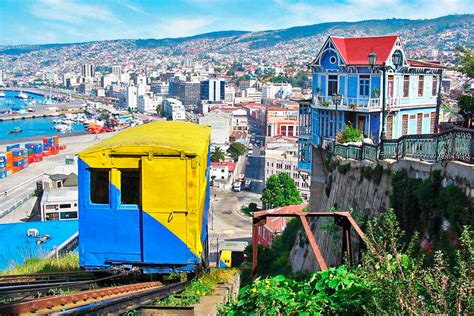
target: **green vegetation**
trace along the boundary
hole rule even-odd
[[[242,208],[242,212],[246,214],[247,216],[251,217],[253,216],[252,213],[258,211],[258,208],[256,203],[252,202],[247,206],[243,206]]]
[[[16,266],[6,272],[5,274],[26,274],[55,272],[74,271],[79,271],[79,257],[77,253],[70,253],[58,259],[53,258],[47,259],[32,258],[25,261],[24,264]]]
[[[298,233],[302,227],[301,221],[297,218],[289,220],[287,225],[281,236],[277,236],[273,238],[272,244],[272,248],[267,248],[260,245],[258,247],[258,258],[257,275],[270,275],[274,276],[280,274],[291,275],[291,268],[288,259],[291,250],[296,240]],[[252,245],[250,245],[246,248],[245,253],[249,259],[248,262],[252,262]],[[250,275],[242,275],[243,283],[247,280],[249,280]],[[300,239],[303,247],[305,240],[305,238]]]
[[[214,269],[204,273],[204,274],[195,280],[191,281],[190,285],[186,287],[186,289],[178,294],[169,296],[163,300],[157,301],[152,305],[167,306],[189,306],[199,302],[200,297],[213,293],[216,286],[219,282],[230,282],[237,271],[234,269]]]
[[[293,179],[286,173],[279,173],[281,174],[271,176],[267,179],[265,187],[263,191],[262,197],[263,207],[266,209],[291,205],[301,204],[303,201],[301,197],[300,193],[296,187]]]
[[[223,313],[230,315],[276,315],[280,314],[289,315],[319,315],[323,313],[347,313],[356,314],[362,310],[362,306],[370,300],[368,283],[347,270],[345,266],[337,268],[332,268],[326,271],[312,274],[308,280],[299,282],[281,275],[263,280],[257,279],[251,284],[240,289],[238,301],[234,301],[224,307]]]
[[[458,248],[463,225],[472,225],[474,220],[473,209],[463,191],[452,184],[442,187],[442,178],[439,171],[433,172],[429,179],[423,180],[408,177],[404,170],[393,173],[392,182],[393,191],[390,200],[391,206],[395,210],[401,229],[405,231],[405,240],[407,244],[415,234],[422,237],[421,242],[415,246],[415,250],[423,252],[427,255],[426,260],[433,262],[435,250],[442,250],[448,257],[450,264],[454,258],[453,248]]]
[[[211,161],[214,162],[221,162],[225,160],[225,154],[223,150],[219,147],[215,147],[211,154]]]
[[[382,165],[378,164],[373,168],[370,166],[361,166],[360,171],[362,176],[368,179],[369,180],[373,180],[376,184],[380,183],[384,170]]]
[[[358,142],[363,140],[363,136],[361,132],[356,128],[352,127],[350,123],[345,125],[345,127],[342,131],[338,131],[336,137],[337,142],[342,143],[354,142]]]
[[[247,149],[245,145],[241,143],[237,142],[235,142],[231,144],[227,150],[227,152],[232,158],[236,159],[240,156],[244,155],[246,153]]]
[[[346,174],[350,169],[351,168],[351,164],[349,163],[345,163],[347,164],[341,164],[337,166],[337,168],[338,172],[342,174]]]
[[[238,299],[225,305],[220,314],[231,315],[261,315],[265,314],[276,315],[368,314],[373,315],[403,315],[408,314],[419,315],[434,314],[462,315],[474,314],[474,301],[472,297],[471,283],[474,276],[472,271],[474,248],[471,230],[465,225],[460,241],[461,247],[454,251],[456,260],[450,268],[446,263],[442,252],[437,252],[434,264],[430,266],[424,265],[422,258],[415,252],[412,246],[407,247],[403,230],[399,226],[394,212],[390,210],[367,223],[367,250],[363,256],[361,265],[354,267],[342,266],[315,273],[299,281],[279,275],[272,278],[258,279],[240,290]]]
[[[458,101],[459,114],[463,115],[464,122],[463,126],[467,128],[471,128],[473,123],[474,101],[474,97],[470,89],[470,83],[474,77],[474,56],[469,48],[460,46],[457,47],[458,51],[458,65],[457,70],[463,73],[468,77],[464,84],[464,89],[463,94],[459,96]]]

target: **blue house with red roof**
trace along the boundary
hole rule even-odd
[[[399,36],[389,36],[344,38],[329,36],[311,65],[313,80],[313,88],[312,99],[307,106],[300,106],[299,165],[300,170],[311,172],[311,164],[312,148],[319,146],[326,140],[333,141],[337,132],[344,129],[348,123],[361,131],[365,138],[370,138],[376,144],[380,142],[382,123],[382,91],[385,91],[385,139],[395,139],[405,135],[433,133],[436,119],[436,105],[442,66],[437,63],[412,60],[408,58]],[[375,63],[369,64],[369,56],[371,52],[376,58]],[[381,66],[386,66],[385,81],[382,75]]]

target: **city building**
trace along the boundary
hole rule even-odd
[[[85,78],[93,78],[95,75],[95,68],[93,64],[90,64],[88,63],[81,66],[81,76]]]
[[[186,119],[186,115],[185,108],[182,102],[179,100],[172,98],[168,98],[163,101],[163,107],[167,117],[173,121],[180,120],[184,121]]]
[[[137,111],[141,113],[156,113],[158,107],[159,108],[160,108],[163,101],[163,99],[161,96],[157,96],[152,93],[154,92],[148,92],[143,95],[137,97]]]
[[[224,79],[215,78],[211,78],[207,80],[201,81],[200,86],[200,96],[201,100],[212,102],[219,102],[225,100],[225,89],[226,83]]]
[[[386,107],[385,114],[385,135],[387,139],[395,139],[405,135],[434,133],[436,105],[442,65],[435,63],[408,59],[400,38],[396,36],[383,36],[379,37],[362,37],[350,38],[328,37],[315,59],[311,64],[313,76],[313,102],[301,102],[300,112],[305,118],[301,120],[300,130],[310,134],[302,134],[300,138],[300,167],[308,172],[311,165],[311,148],[321,145],[324,140],[333,141],[337,132],[343,129],[349,124],[361,131],[366,138],[370,138],[375,144],[379,143],[382,129],[382,95],[385,90]],[[385,78],[382,77],[381,66],[386,66]]]
[[[294,137],[274,136],[276,137],[267,137],[265,148],[265,169],[264,173],[265,183],[270,176],[282,173],[288,173],[294,181],[296,186],[300,192],[303,199],[308,200],[310,196],[310,177],[309,173],[300,171],[298,169],[298,139]]]
[[[133,84],[132,83],[128,86],[127,91],[126,104],[127,108],[133,111],[137,109],[137,105],[138,91],[137,87]]]
[[[281,235],[287,225],[289,218],[287,217],[269,217],[264,221],[260,221],[257,225],[257,243],[265,247],[271,247],[274,238]],[[295,212],[302,211],[307,207],[307,203],[299,205],[293,205],[272,209],[267,210],[264,212],[271,214],[279,214],[283,215],[290,214],[294,214]]]
[[[292,88],[291,84],[279,83],[268,83],[262,86],[262,99],[273,99],[278,98],[283,99],[288,96],[292,95]]]
[[[271,137],[279,135],[288,136],[298,136],[298,126],[299,106],[291,104],[282,104],[282,106],[271,106],[267,108],[266,115],[266,135]]]
[[[199,124],[202,125],[211,127],[211,143],[221,145],[228,144],[229,140],[232,130],[232,116],[227,113],[219,111],[215,111],[208,113],[199,118]]]
[[[4,79],[5,73],[4,75],[4,70],[0,69],[0,86],[3,86],[4,84]]]
[[[112,68],[112,73],[119,82],[120,80],[120,79],[122,72],[122,66],[120,65],[113,65]]]
[[[178,99],[185,105],[197,105],[200,99],[200,83],[198,82],[182,81],[180,80],[170,81],[169,90],[169,95]]]
[[[150,89],[155,95],[159,95],[165,97],[169,96],[169,82],[157,81],[156,82],[152,82],[150,85]]]

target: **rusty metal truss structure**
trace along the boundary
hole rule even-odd
[[[284,213],[271,213],[267,211],[253,212],[253,220],[252,239],[253,245],[252,268],[252,276],[256,278],[256,273],[258,258],[258,242],[257,238],[258,230],[258,224],[270,217],[298,217],[301,221],[312,251],[321,270],[326,270],[328,267],[315,238],[308,222],[308,218],[333,217],[336,225],[343,227],[342,244],[342,254],[343,258],[347,254],[351,264],[353,260],[352,253],[351,228],[353,228],[359,237],[364,241],[366,237],[349,212],[310,212],[296,211]]]

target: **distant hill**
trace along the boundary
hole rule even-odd
[[[361,36],[395,34],[401,35],[405,45],[409,47],[431,46],[441,49],[452,49],[456,43],[472,46],[474,42],[474,13],[464,15],[452,15],[431,19],[415,20],[401,19],[370,20],[355,22],[334,22],[294,27],[283,29],[254,32],[242,31],[220,31],[179,38],[151,39],[101,41],[82,43],[64,44],[27,45],[0,47],[0,54],[15,55],[26,53],[33,51],[79,45],[86,47],[95,43],[119,43],[131,48],[165,48],[174,50],[179,53],[183,50],[183,45],[192,45],[194,42],[200,51],[229,52],[238,47],[239,51],[246,50],[268,49],[278,45],[284,45],[307,39],[321,39],[329,35],[344,36]]]

